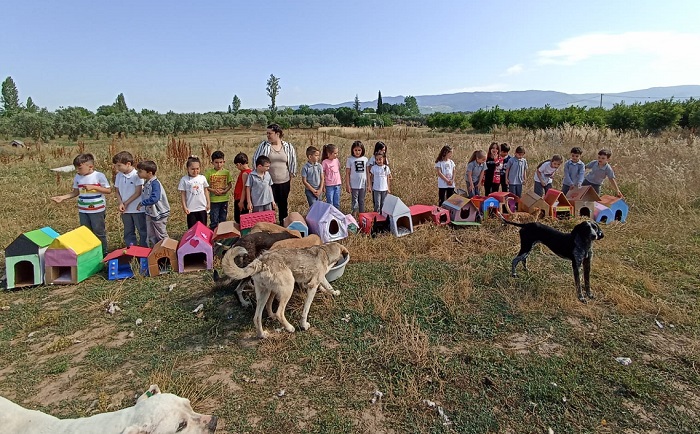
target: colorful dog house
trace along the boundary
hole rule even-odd
[[[345,217],[345,222],[348,232],[348,233],[357,234],[359,230],[359,226],[355,218],[350,214],[346,214]]]
[[[283,221],[283,226],[291,230],[295,230],[299,231],[302,237],[308,236],[309,231],[308,226],[305,219],[300,213],[296,212],[291,212]]]
[[[453,195],[442,203],[441,207],[448,210],[450,216],[451,224],[456,225],[476,225],[480,224],[482,216],[476,204],[469,199],[458,195]]]
[[[127,248],[116,250],[107,255],[103,260],[107,264],[108,276],[108,280],[124,279],[134,277],[133,270],[131,264],[133,259],[137,258],[139,265],[139,273],[144,276],[148,276],[148,257],[151,252],[150,248],[133,245]]]
[[[45,227],[40,229],[35,230],[22,234],[9,244],[5,250],[5,261],[7,285],[7,289],[43,284],[44,278],[44,255],[47,248],[59,234],[50,227]]]
[[[101,242],[89,228],[82,226],[54,239],[45,252],[45,279],[47,284],[73,284],[81,282],[101,270],[103,255]]]
[[[213,268],[213,251],[212,240],[214,235],[212,230],[200,222],[196,222],[183,236],[178,245],[177,251],[178,263],[178,271],[182,273],[191,271],[195,271]]]
[[[382,222],[386,221],[386,217],[376,212],[366,212],[364,213],[358,213],[359,221],[358,221],[360,232],[367,234],[371,234],[373,225],[377,221]]]
[[[592,218],[595,210],[595,202],[597,202],[601,199],[594,189],[590,186],[583,186],[578,188],[573,187],[568,192],[566,196],[569,201],[573,204],[575,215],[585,217]]]
[[[148,258],[148,264],[149,276],[155,276],[167,273],[173,270],[178,270],[178,257],[177,253],[178,245],[178,241],[171,238],[164,238],[154,245]]]
[[[599,202],[603,205],[607,206],[610,210],[614,217],[614,219],[623,223],[625,222],[627,217],[629,208],[624,199],[609,195],[603,195]]]
[[[323,243],[337,241],[346,238],[348,235],[347,227],[345,221],[345,215],[339,210],[330,204],[322,201],[315,201],[311,207],[306,217],[306,221],[308,226],[309,232],[318,235]]]
[[[522,212],[526,212],[534,215],[535,213],[538,219],[546,216],[550,206],[542,197],[537,194],[532,190],[523,193],[522,197],[520,198],[519,205],[518,209]]]
[[[560,190],[550,188],[542,199],[549,205],[547,215],[550,217],[558,219],[564,219],[572,217],[574,214],[574,207]]]
[[[430,223],[442,226],[451,223],[449,211],[443,208],[434,206],[416,204],[409,207],[413,224],[414,227],[423,224]]]
[[[212,240],[214,255],[223,255],[226,249],[234,244],[241,236],[239,229],[234,221],[224,221],[219,223],[215,229]]]
[[[413,233],[413,224],[410,210],[399,197],[389,194],[386,196],[381,210],[383,215],[389,218],[390,222],[390,229],[393,234],[398,237]]]
[[[249,233],[251,228],[258,222],[263,222],[276,223],[275,211],[271,210],[266,211],[261,211],[252,213],[244,214],[240,216],[240,231],[243,236]]]
[[[602,223],[610,224],[614,219],[614,215],[612,211],[608,207],[604,205],[599,202],[595,202],[594,207],[593,219],[597,222]]]
[[[493,192],[488,195],[488,198],[494,198],[498,200],[499,205],[499,209],[502,215],[506,215],[511,214],[517,211],[518,207],[518,202],[519,198],[515,194],[508,192]],[[486,215],[485,208],[483,211]]]

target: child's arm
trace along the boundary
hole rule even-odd
[[[373,179],[374,176],[373,175],[372,171],[370,170],[368,174],[367,191],[372,191]]]
[[[545,187],[546,185],[543,179],[543,175],[540,169],[536,169],[536,175],[542,187]]]
[[[190,213],[190,212],[187,207],[186,202],[186,191],[182,190],[180,190],[181,194],[181,204],[182,208],[186,215]]]
[[[205,195],[207,204],[206,205],[206,211],[209,211],[211,207],[210,194],[209,190],[207,189],[205,189]]]
[[[351,193],[350,178],[351,172],[350,168],[346,167],[345,172],[345,180],[344,184],[346,184],[346,189],[347,193]]]
[[[72,192],[63,195],[50,197],[52,198],[50,199],[56,203],[60,203],[65,200],[73,198],[79,196],[80,192],[78,188],[74,188]]]
[[[482,170],[480,174],[479,178],[477,182],[477,186],[478,184],[479,186],[483,184],[483,182],[485,175],[485,170]]]
[[[439,178],[445,181],[445,182],[449,184],[451,183],[451,179],[447,178],[442,172],[439,167],[435,167],[436,172]]]
[[[387,176],[387,193],[390,194],[391,194],[391,190],[390,185],[391,187],[391,181],[393,178],[391,172],[389,172]]]
[[[251,199],[251,188],[250,186],[246,186],[245,191],[244,198],[245,196],[245,201],[247,202],[248,210],[251,211],[253,210],[253,205]]]
[[[616,191],[616,196],[622,198],[623,196],[620,190],[616,180],[615,178],[609,178],[611,183],[615,189]]]
[[[508,185],[509,185],[509,177],[510,165],[507,165],[505,175],[505,184]]]
[[[325,175],[322,170],[321,174],[319,188],[317,192],[317,197],[320,197],[322,191],[325,191]]]
[[[474,186],[474,184],[472,178],[472,170],[468,170],[466,173],[466,181],[468,189],[473,190]]]
[[[104,194],[111,194],[112,191],[110,187],[104,187],[100,185],[94,185],[89,189],[92,190],[92,191]]]
[[[119,208],[120,212],[124,212],[127,206],[129,205],[140,197],[143,189],[143,185],[140,185],[136,187],[134,194],[125,201],[122,201],[119,192],[118,188],[115,187],[115,191],[120,202]]]

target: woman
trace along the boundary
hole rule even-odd
[[[252,162],[255,166],[258,157],[263,155],[268,157],[271,161],[269,172],[271,176],[273,183],[272,187],[274,200],[279,211],[279,219],[281,224],[288,214],[288,197],[290,192],[291,178],[295,176],[297,165],[295,148],[287,142],[282,140],[283,134],[282,128],[277,124],[272,124],[267,127],[267,139],[259,144],[253,156]]]

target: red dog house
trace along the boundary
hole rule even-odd
[[[262,211],[240,215],[240,231],[243,236],[249,233],[251,228],[258,222],[263,222],[276,223],[276,218],[274,210],[270,210],[266,211]]]
[[[364,213],[359,213],[359,218],[358,225],[359,223],[360,232],[367,234],[371,234],[372,228],[375,221],[379,221],[382,222],[386,221],[386,217],[376,212],[366,212]]]
[[[414,227],[421,224],[432,223],[438,225],[446,225],[450,223],[450,218],[449,211],[443,208],[434,206],[416,204],[409,207],[413,224]]]
[[[213,231],[199,221],[185,233],[180,241],[177,251],[178,263],[178,269],[180,273],[191,271],[195,271],[213,268],[213,249],[212,245]]]

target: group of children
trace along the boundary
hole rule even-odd
[[[351,213],[356,215],[365,212],[365,198],[366,192],[372,191],[374,211],[381,212],[386,196],[391,192],[390,187],[392,177],[387,158],[387,145],[380,141],[375,144],[373,155],[368,159],[365,155],[365,147],[361,141],[354,141],[351,147],[350,156],[346,159],[345,170],[345,180],[342,179],[337,145],[331,144],[324,145],[321,151],[312,145],[306,149],[307,163],[303,166],[301,175],[305,190],[305,195],[310,207],[316,200],[321,200],[324,193],[327,202],[340,210],[340,196],[344,186],[347,193],[351,195]]]
[[[493,141],[487,153],[482,150],[474,151],[468,161],[465,176],[468,198],[481,195],[481,186],[484,185],[484,196],[499,190],[508,191],[519,197],[522,197],[522,189],[527,177],[528,162],[525,158],[525,149],[521,146],[516,147],[514,156],[509,155],[510,147],[507,143],[499,144]],[[548,160],[544,161],[536,167],[534,179],[534,192],[542,197],[551,188],[554,175],[563,163],[564,169],[562,191],[565,195],[572,187],[591,186],[599,195],[602,182],[608,177],[618,197],[622,197],[614,172],[609,163],[611,152],[602,148],[598,153],[597,159],[585,165],[581,160],[582,149],[574,146],[571,150],[571,158],[564,163],[561,155],[555,154]],[[453,149],[446,144],[440,151],[435,161],[435,168],[438,179],[438,191],[439,205],[455,193],[455,164],[452,159]]]

